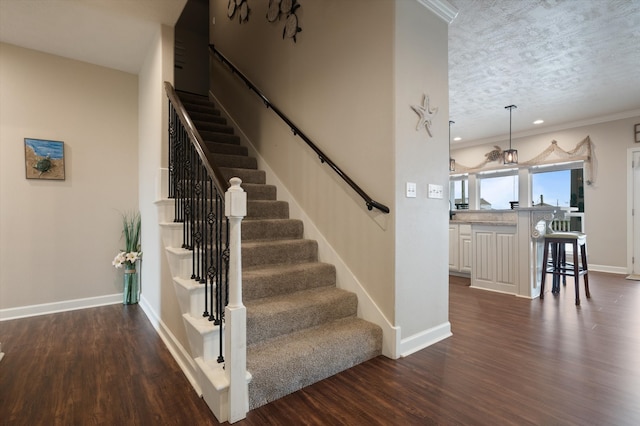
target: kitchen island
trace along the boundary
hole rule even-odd
[[[530,298],[539,297],[542,268],[543,237],[554,218],[563,214],[559,207],[544,206],[542,207],[518,208],[511,210],[455,210],[455,215],[449,222],[450,245],[449,250],[449,267],[452,274],[470,276],[472,287]]]

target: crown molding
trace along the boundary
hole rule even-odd
[[[458,10],[447,1],[445,0],[417,0],[420,4],[424,6],[439,17],[449,24],[454,20],[458,13]]]
[[[582,127],[615,121],[640,116],[640,109],[636,109],[618,113],[565,123],[553,126],[543,127],[512,133],[512,139],[541,135],[575,128]],[[508,141],[510,135],[506,134],[504,135],[498,135],[488,138],[452,143],[451,149],[452,151],[471,147],[475,146],[493,144]]]

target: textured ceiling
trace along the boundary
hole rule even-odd
[[[455,121],[451,135],[462,137],[461,145],[508,139],[509,114],[503,107],[514,103],[518,108],[513,111],[513,136],[562,127],[570,123],[594,120],[602,117],[640,114],[640,0],[447,0],[460,11],[449,27],[449,54],[450,118]],[[174,25],[187,0],[0,0],[0,41],[133,73],[138,72],[159,23]],[[531,123],[542,118],[546,123],[536,126]]]
[[[452,137],[461,136],[459,146],[508,139],[509,113],[505,106],[515,104],[518,108],[513,110],[513,135],[518,136],[584,122],[594,121],[605,116],[640,115],[640,0],[447,0],[460,11],[449,27],[449,61],[450,119],[456,122],[451,127]],[[535,119],[544,119],[543,125],[531,124]]]
[[[0,0],[0,41],[56,55],[87,62],[132,73],[138,73],[146,56],[148,47],[157,31],[157,23],[174,26],[187,0]]]

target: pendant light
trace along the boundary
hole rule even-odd
[[[511,141],[512,137],[512,127],[511,129],[512,121],[512,110],[518,107],[515,105],[509,105],[504,108],[510,110],[510,119],[509,142],[509,149],[503,152],[503,161],[505,165],[510,164],[518,164],[518,154],[516,149],[512,149]]]
[[[455,159],[451,158],[451,125],[456,123],[453,121],[449,121],[449,152],[450,156],[449,161],[449,171],[451,172],[455,171]]]

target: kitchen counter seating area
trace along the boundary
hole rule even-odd
[[[541,206],[517,208],[510,210],[456,210],[449,224],[449,268],[452,275],[470,276],[471,287],[515,295],[528,298],[540,297],[543,263],[544,236],[551,228],[551,222],[556,218],[562,218],[565,212],[559,207]]]

